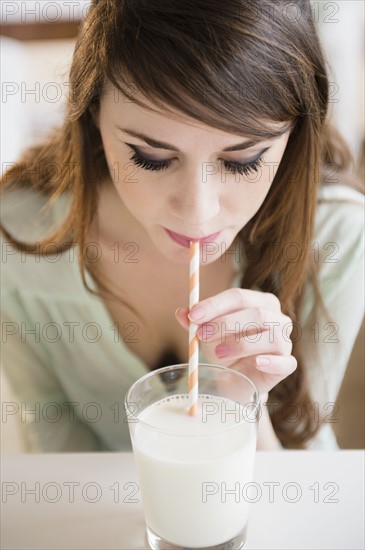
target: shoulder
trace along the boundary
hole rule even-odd
[[[59,199],[54,205],[47,207],[48,199],[44,194],[31,190],[13,190],[3,194],[1,205],[1,224],[15,240],[33,244],[35,254],[27,254],[17,249],[7,238],[4,233],[0,232],[0,246],[2,281],[2,287],[4,291],[14,290],[26,293],[39,294],[53,296],[80,292],[82,283],[78,271],[78,263],[74,248],[62,253],[57,243],[52,243],[46,250],[46,255],[40,254],[41,249],[40,244],[47,236],[52,234],[61,224],[68,211],[70,198],[66,196]]]
[[[333,185],[327,185],[319,187],[317,198],[317,224],[325,221],[325,214],[331,211],[333,220],[333,226],[335,221],[340,219],[345,222],[347,220],[349,225],[355,226],[364,224],[364,215],[365,197],[363,193],[343,183]],[[353,218],[349,218],[349,214],[353,214]],[[331,221],[327,219],[327,224]]]
[[[317,255],[317,260],[322,264],[337,264],[342,263],[342,267],[346,267],[344,262],[348,262],[347,267],[351,268],[354,263],[359,262],[364,255],[364,235],[365,219],[364,214],[365,198],[362,193],[346,185],[339,184],[321,187],[318,193],[318,200],[312,244],[313,254]]]
[[[364,232],[364,195],[348,185],[335,185],[321,187],[318,192],[318,201],[312,237],[308,257],[315,270],[321,294],[326,306],[353,301],[357,301],[359,306],[361,305],[364,288],[363,282],[365,253]],[[301,313],[303,322],[308,318],[316,304],[312,278],[308,278],[304,290],[304,302]],[[351,301],[349,296],[351,292]]]
[[[2,193],[1,202],[1,223],[16,239],[28,242],[36,241],[42,239],[55,230],[66,214],[70,204],[70,195],[65,195],[59,198],[54,204],[50,205],[48,196],[38,191],[31,189],[12,189]]]
[[[353,345],[361,325],[364,312],[364,197],[362,193],[346,185],[332,185],[320,188],[318,195],[318,204],[310,254],[310,258],[314,264],[320,292],[326,312],[319,308],[312,280],[308,280],[304,290],[304,297],[300,313],[300,324],[303,329],[302,349],[312,400],[323,404],[335,401],[343,378]],[[331,430],[326,428],[320,431],[316,437],[317,443],[313,444],[313,448],[320,448],[321,443],[335,447],[335,440]]]

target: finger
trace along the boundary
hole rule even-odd
[[[175,316],[178,321],[181,325],[184,328],[188,330],[189,328],[189,320],[187,315],[189,310],[187,309],[189,308],[179,307],[175,312]]]
[[[236,312],[244,309],[248,307],[261,307],[274,310],[278,312],[282,311],[279,299],[274,294],[258,291],[254,291],[249,289],[231,288],[200,302],[192,308],[189,314],[189,318],[193,321],[199,323],[205,322],[226,314]]]
[[[260,394],[264,394],[268,392],[280,382],[295,371],[297,367],[297,361],[294,356],[286,356],[266,355],[264,356],[252,356],[239,361],[238,361],[229,367],[249,377],[259,390]],[[259,369],[257,363],[258,357],[263,357],[268,360],[270,364]]]
[[[291,355],[287,356],[271,355],[264,355],[262,356],[256,356],[255,363],[256,369],[267,374],[275,376],[285,377],[289,375],[296,370],[297,366],[297,361],[295,357]]]
[[[242,337],[238,340],[231,340],[219,343],[215,348],[215,353],[218,358],[230,359],[247,357],[253,355],[268,354],[291,355],[292,343],[289,337],[287,338],[281,335],[273,340],[269,332],[258,332],[255,334]]]
[[[284,333],[289,337],[292,331],[293,327],[292,321],[289,317],[266,308],[262,308],[252,307],[224,316],[202,324],[197,331],[198,338],[204,343],[208,343],[216,341],[239,340],[237,338],[256,334],[263,331],[269,331],[273,341],[277,337]]]

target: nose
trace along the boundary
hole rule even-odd
[[[208,230],[215,229],[210,222],[217,216],[220,210],[220,199],[218,181],[213,176],[205,178],[201,171],[197,170],[194,174],[190,171],[178,178],[172,187],[172,191],[169,200],[169,207],[174,216],[182,220],[192,228],[199,227],[203,227]]]

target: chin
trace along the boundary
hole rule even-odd
[[[182,250],[168,250],[164,247],[163,249],[162,247],[158,249],[165,259],[171,264],[183,266],[189,266],[190,258],[189,249],[180,248]]]
[[[190,250],[186,248],[182,248],[179,250],[170,251],[159,249],[162,255],[172,264],[189,266],[190,260]],[[204,256],[203,252],[200,255],[200,269],[217,261],[221,258],[222,254],[208,255]]]
[[[151,238],[156,251],[158,251],[161,256],[161,261],[167,261],[168,263],[183,266],[189,266],[190,260],[190,249],[173,242],[170,242],[164,238],[161,239],[159,234],[156,238]],[[201,248],[200,261],[200,266],[203,267],[219,260],[222,256],[224,252],[224,247],[220,247],[214,254],[209,252],[209,248],[205,250]],[[228,249],[232,242],[226,244],[226,250]]]

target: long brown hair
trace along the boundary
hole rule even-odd
[[[214,128],[257,140],[273,138],[272,122],[293,122],[293,128],[284,154],[267,197],[259,210],[238,235],[244,250],[254,245],[261,252],[246,266],[241,283],[242,288],[257,287],[278,296],[284,313],[298,321],[304,283],[311,279],[318,297],[319,293],[315,266],[311,264],[308,252],[312,237],[318,187],[323,171],[329,163],[339,172],[350,168],[351,156],[344,141],[328,124],[329,83],[326,63],[312,18],[309,0],[296,0],[296,18],[288,13],[286,0],[261,1],[257,0],[145,0],[94,0],[79,31],[70,72],[70,92],[67,116],[63,126],[44,144],[29,150],[3,177],[3,188],[22,187],[35,189],[49,197],[49,205],[64,193],[70,193],[71,207],[61,226],[40,243],[41,248],[57,241],[64,250],[76,243],[83,249],[97,209],[100,184],[109,174],[99,132],[93,118],[106,84],[111,83],[127,98],[145,107],[134,95],[137,89],[158,108],[170,107]],[[279,405],[271,416],[276,434],[286,448],[303,448],[319,427],[310,414],[310,398],[299,342],[293,342],[293,353],[299,362],[297,370],[271,390],[269,399]],[[303,412],[300,424],[290,422],[285,413],[288,403],[300,405]],[[298,243],[302,252],[295,262],[288,262],[284,253],[288,243]],[[2,228],[6,238],[21,250],[34,254],[34,244],[18,241]],[[86,259],[80,254],[80,269],[85,287],[92,293],[85,278]],[[95,266],[91,266],[101,289],[108,289],[98,277]],[[273,242],[276,246],[274,256],[270,247]]]

